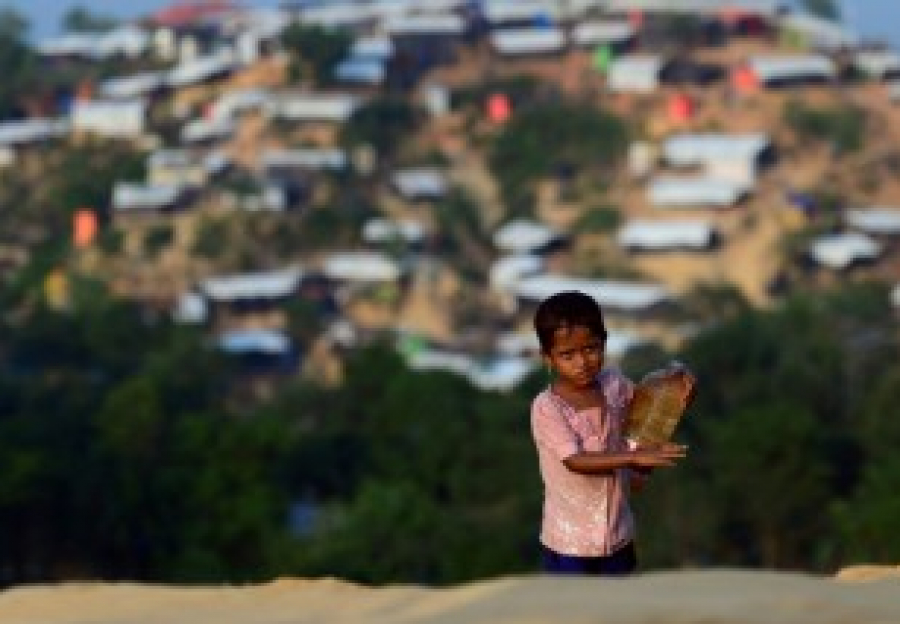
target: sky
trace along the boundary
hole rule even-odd
[[[32,37],[43,38],[57,34],[62,16],[73,6],[84,6],[97,13],[122,18],[142,16],[170,3],[165,0],[0,0],[0,6],[11,7],[27,17],[32,26]],[[896,49],[900,50],[900,0],[841,0],[845,21],[866,38],[883,38],[889,41]],[[241,4],[249,6],[278,6],[278,0],[239,0]]]

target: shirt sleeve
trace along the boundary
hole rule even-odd
[[[553,456],[562,461],[578,453],[580,448],[577,436],[565,419],[564,414],[557,408],[540,397],[533,402],[531,411],[532,429],[535,442],[538,446],[548,450]]]
[[[611,407],[614,414],[620,423],[624,422],[634,395],[635,388],[635,384],[618,369],[612,369],[604,371],[601,381],[602,389],[608,403]]]

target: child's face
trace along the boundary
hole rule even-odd
[[[574,326],[556,330],[549,353],[544,354],[545,361],[556,373],[560,380],[573,387],[584,388],[592,385],[603,364],[605,345],[603,339],[588,328],[583,326]]]

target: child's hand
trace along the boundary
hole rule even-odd
[[[644,470],[659,467],[669,467],[674,465],[676,460],[680,459],[686,456],[686,446],[673,443],[665,443],[657,447],[648,448],[646,447],[639,447],[633,450],[630,454],[630,460],[633,467],[639,470]]]

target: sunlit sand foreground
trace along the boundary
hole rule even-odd
[[[704,624],[770,623],[775,624],[900,624],[900,568],[862,566],[845,570],[834,579],[781,573],[719,570],[646,574],[629,580],[602,580],[579,578],[513,577],[438,589],[410,586],[367,587],[332,579],[309,580],[281,579],[263,585],[186,587],[126,584],[77,583],[15,587],[0,594],[0,622],[7,624],[32,623],[53,624],[253,624],[324,623],[361,624],[435,622],[460,624],[517,623]]]

